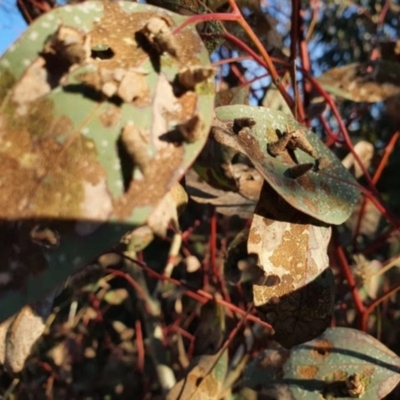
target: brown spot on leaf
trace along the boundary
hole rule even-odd
[[[288,271],[292,271],[293,260],[304,260],[305,263],[308,243],[308,237],[307,226],[294,224],[291,223],[290,230],[285,230],[280,243],[274,250],[272,255],[269,259],[272,265],[283,268]]]
[[[121,112],[120,107],[118,107],[112,104],[108,104],[106,109],[99,114],[99,119],[101,123],[104,127],[109,128],[115,126],[120,121],[121,117]]]
[[[301,366],[297,368],[297,372],[300,378],[307,379],[313,379],[318,372],[318,367],[311,365],[307,365],[305,366]]]
[[[313,180],[312,177],[307,174],[304,174],[297,178],[296,181],[305,189],[309,192],[314,192],[315,190],[315,185]]]
[[[333,345],[330,341],[322,339],[318,339],[320,340],[315,340],[313,344],[313,348],[311,351],[311,356],[318,359],[325,358],[329,357],[330,354],[333,349]]]
[[[105,68],[112,69],[118,68],[127,69],[138,66],[148,57],[141,47],[139,47],[134,37],[134,32],[141,30],[146,22],[156,14],[154,12],[132,13],[127,13],[117,4],[109,2],[103,4],[104,10],[104,15],[101,20],[94,22],[91,34],[92,48],[99,44],[107,46],[114,54],[113,58],[102,60],[98,60],[97,64]]]

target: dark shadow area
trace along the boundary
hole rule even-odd
[[[12,315],[26,305],[40,298],[52,290],[56,285],[64,282],[72,273],[89,264],[100,255],[115,248],[124,234],[135,227],[121,222],[108,222],[92,220],[54,219],[43,219],[38,218],[12,221],[0,220],[0,227],[0,274],[2,278],[0,285],[0,322]]]
[[[133,178],[134,163],[126,148],[119,136],[117,143],[117,148],[118,156],[120,161],[124,187],[124,190],[127,191],[131,182]]]
[[[113,96],[109,98],[99,91],[92,87],[84,84],[76,83],[78,84],[69,84],[62,87],[62,90],[68,93],[80,94],[85,97],[90,99],[98,103],[106,100],[107,101],[119,107],[123,102],[118,96]]]
[[[103,50],[92,49],[91,52],[91,57],[95,59],[106,60],[112,59],[113,58],[115,54],[113,50],[110,48],[108,48]]]
[[[334,308],[334,292],[335,288],[334,283],[333,274],[330,269],[326,269],[315,279],[304,286],[294,291],[280,297],[271,297],[267,303],[256,308],[260,318],[272,325],[275,331],[274,339],[283,346],[288,349],[292,347],[309,341],[317,337],[321,334],[330,326]],[[265,286],[267,292],[276,285],[281,283],[280,279],[272,279],[262,276],[258,282],[253,282],[261,286]]]
[[[137,31],[136,33],[135,31],[135,39],[138,44],[140,48],[142,48],[144,52],[148,54],[151,63],[155,72],[159,73],[161,69],[160,60],[160,53],[155,48],[148,40],[145,35],[141,31]]]

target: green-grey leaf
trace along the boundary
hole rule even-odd
[[[0,321],[14,313],[25,304],[42,296],[55,285],[65,280],[72,271],[84,266],[106,250],[112,248],[127,231],[144,224],[172,187],[182,176],[204,146],[212,117],[214,98],[214,87],[211,80],[205,80],[188,89],[181,88],[177,82],[178,73],[189,66],[199,68],[210,65],[207,51],[193,25],[178,29],[188,18],[155,7],[131,2],[109,2],[89,1],[81,4],[60,7],[36,20],[0,60],[0,124],[2,128],[2,144],[0,152],[2,171],[0,206],[1,264]],[[158,30],[150,22],[161,24],[168,35],[160,40]]]
[[[337,158],[317,137],[314,133],[301,125],[285,113],[264,108],[239,105],[234,105],[216,108],[217,119],[225,123],[232,124],[235,118],[253,118],[256,123],[252,128],[243,130],[236,135],[226,133],[227,142],[235,140],[263,177],[274,189],[283,198],[293,207],[323,222],[331,224],[341,224],[349,217],[358,199],[359,191],[356,182],[349,172],[343,167]],[[276,142],[283,133],[295,130],[302,132],[317,154],[318,158],[323,158],[326,165],[323,169],[313,168],[297,179],[292,177],[290,169],[296,164],[286,151],[275,157],[269,154],[267,148],[268,144]],[[297,149],[294,152],[298,164],[316,163],[315,159],[301,150]]]
[[[261,384],[269,394],[278,391],[290,398],[306,398],[312,400],[343,398],[348,399],[355,398],[343,393],[337,397],[331,392],[345,390],[345,381],[356,373],[360,380],[360,392],[365,391],[360,397],[364,400],[374,400],[383,398],[394,389],[400,380],[400,358],[380,342],[366,333],[354,329],[341,327],[339,328],[329,328],[319,337],[307,343],[296,346],[289,352],[282,349],[267,350],[257,359],[250,364],[245,373],[245,382],[250,388]],[[277,373],[281,377],[277,379]]]

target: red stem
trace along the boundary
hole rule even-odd
[[[352,297],[357,311],[361,317],[365,311],[365,307],[361,299],[350,267],[348,263],[345,255],[342,246],[338,244],[336,238],[334,238],[334,242],[338,259],[340,263],[341,268],[345,278],[349,286]]]
[[[367,330],[367,324],[368,318],[372,311],[381,303],[387,299],[393,294],[399,291],[400,289],[400,283],[395,286],[389,290],[380,297],[376,299],[362,312],[361,317],[361,329],[366,332]]]
[[[376,170],[372,179],[373,184],[376,185],[380,178],[383,171],[387,164],[389,158],[394,148],[395,144],[399,137],[399,132],[396,132],[392,137],[389,142],[386,146],[383,156]],[[357,223],[353,238],[353,246],[357,246],[356,245],[360,230],[367,203],[366,197],[363,201],[358,217]]]

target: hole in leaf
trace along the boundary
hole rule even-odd
[[[133,178],[133,174],[134,164],[131,157],[128,153],[120,137],[117,143],[117,147],[118,155],[120,160],[123,179],[123,180],[125,191],[128,190],[130,183]]]
[[[281,280],[278,276],[274,275],[271,275],[266,278],[265,286],[266,286],[270,287],[278,285],[281,281]]]
[[[98,59],[105,60],[113,58],[115,54],[113,50],[109,47],[106,45],[97,45],[91,48],[91,57],[95,59]]]
[[[246,165],[250,167],[253,167],[253,165],[250,159],[246,155],[239,152],[237,153],[236,153],[232,159],[231,164],[242,164]]]
[[[154,47],[149,42],[145,35],[141,31],[137,31],[136,33],[135,31],[135,39],[138,45],[144,52],[148,54],[151,63],[153,68],[154,68],[155,72],[159,73],[161,69],[161,64],[160,55]]]
[[[315,358],[324,358],[328,357],[333,348],[332,343],[326,340],[319,340],[315,345],[313,349],[312,350],[312,356]]]

